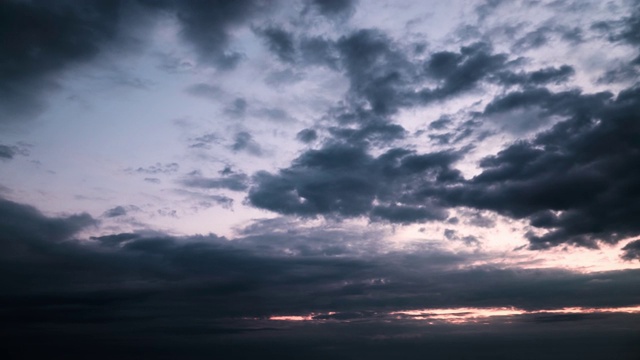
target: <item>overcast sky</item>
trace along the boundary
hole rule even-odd
[[[11,341],[0,350],[10,356],[39,356],[52,350],[84,358],[88,350],[106,358],[208,358],[236,353],[238,357],[386,359],[396,353],[408,358],[536,359],[540,358],[635,359],[640,352],[640,5],[637,1],[509,1],[219,0],[43,1],[9,0],[0,2],[0,336]]]

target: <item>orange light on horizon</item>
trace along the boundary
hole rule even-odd
[[[640,305],[635,306],[604,308],[576,307],[569,307],[554,309],[530,310],[526,310],[513,307],[498,307],[478,308],[468,307],[402,310],[389,312],[388,315],[400,320],[404,317],[410,320],[423,320],[430,324],[437,322],[443,322],[454,324],[475,323],[484,321],[491,318],[501,318],[537,314],[581,314],[604,313],[627,313],[640,314]],[[312,313],[307,315],[291,315],[271,316],[267,319],[275,321],[326,321],[327,319],[319,319],[317,315],[333,315],[337,312],[330,312],[325,314]]]
[[[473,322],[489,318],[514,316],[534,314],[580,314],[603,313],[640,313],[640,305],[636,306],[609,308],[568,307],[557,309],[552,309],[534,310],[530,311],[511,307],[481,308],[461,308],[439,309],[428,309],[397,311],[391,312],[390,315],[404,315],[414,320],[439,320],[455,324],[459,324]]]
[[[308,321],[313,320],[313,318],[314,314],[311,315],[301,316],[293,315],[275,316],[271,316],[270,315],[269,320],[278,321]]]

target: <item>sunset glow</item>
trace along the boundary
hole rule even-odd
[[[478,323],[495,318],[516,317],[525,315],[546,314],[578,314],[617,313],[640,314],[640,305],[634,306],[607,308],[579,307],[568,307],[556,309],[530,310],[520,309],[513,307],[472,308],[472,307],[432,309],[400,310],[387,313],[376,313],[375,317],[379,318],[421,320],[431,324],[435,321],[455,324]],[[338,313],[331,312],[326,314],[316,313],[305,315],[271,316],[267,319],[274,321],[317,321],[321,322],[330,320],[326,315],[334,315]]]

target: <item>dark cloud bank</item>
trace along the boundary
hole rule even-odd
[[[177,238],[161,234],[123,233],[76,241],[77,232],[97,223],[87,214],[56,218],[47,217],[31,207],[4,200],[0,202],[0,276],[3,282],[0,291],[0,330],[3,340],[0,350],[6,358],[28,358],[56,354],[66,358],[79,358],[91,353],[93,358],[172,358],[176,356],[195,358],[217,356],[247,358],[259,354],[288,358],[334,356],[339,358],[368,357],[381,360],[393,352],[411,358],[423,358],[425,350],[437,358],[473,356],[483,358],[519,355],[528,360],[544,354],[558,359],[571,352],[587,359],[601,359],[603,352],[621,359],[632,359],[638,348],[637,315],[601,314],[562,316],[540,314],[511,319],[510,323],[475,325],[419,324],[409,318],[392,320],[389,311],[424,308],[513,306],[531,310],[571,306],[604,307],[635,305],[640,299],[638,270],[583,274],[557,270],[501,270],[485,266],[459,271],[458,267],[473,258],[473,254],[448,254],[426,249],[407,253],[383,253],[372,251],[376,236],[355,231],[301,228],[278,219],[257,223],[241,231],[242,235],[232,241],[212,235]],[[266,320],[273,315],[304,315],[317,312],[316,322],[299,324]],[[552,354],[537,345],[554,346]]]

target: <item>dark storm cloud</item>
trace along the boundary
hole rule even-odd
[[[447,52],[442,52],[434,53],[426,64],[426,70],[428,74],[441,82],[440,86],[431,92],[424,93],[428,100],[433,97],[437,99],[443,99],[473,88],[482,80],[498,70],[504,69],[507,64],[507,54],[493,54],[490,45],[485,43],[476,43],[461,48],[459,53]]]
[[[304,129],[302,130],[296,134],[296,139],[304,143],[309,143],[314,141],[318,138],[317,133],[314,129]]]
[[[613,243],[640,232],[636,218],[640,210],[636,207],[640,184],[638,139],[640,131],[634,118],[640,109],[638,88],[627,89],[614,98],[611,93],[583,94],[577,90],[554,93],[543,87],[526,87],[495,99],[486,106],[483,115],[509,114],[535,108],[538,124],[512,125],[524,128],[545,124],[552,118],[565,118],[550,129],[537,135],[531,140],[517,142],[480,162],[483,172],[471,179],[463,179],[453,165],[461,155],[451,151],[427,154],[418,154],[402,149],[391,149],[377,157],[369,155],[372,135],[360,135],[368,125],[353,129],[337,127],[329,130],[334,139],[320,149],[306,151],[288,167],[274,174],[263,172],[256,174],[248,199],[252,205],[280,213],[314,217],[318,215],[360,217],[403,223],[445,219],[447,208],[460,206],[493,211],[517,219],[527,219],[539,232],[532,231],[528,235],[533,250],[563,244],[596,247],[599,241]],[[461,68],[461,53],[438,53],[429,64],[430,71],[448,80],[452,70]],[[572,73],[569,67],[543,69],[526,75],[527,82],[543,83]],[[456,136],[469,137],[478,122],[472,121],[470,126],[460,128],[458,132],[430,136],[441,144],[453,143]],[[475,49],[469,56],[484,64],[503,64],[503,57],[479,55]],[[367,48],[374,53],[387,51],[384,45],[373,46],[366,40]],[[388,144],[393,137],[383,137],[382,142]],[[441,89],[456,88],[444,85]],[[464,79],[478,79],[473,75]]]
[[[369,123],[357,129],[334,127],[329,128],[329,132],[334,138],[353,143],[359,143],[363,142],[376,143],[387,145],[391,144],[395,140],[403,139],[406,133],[405,129],[401,126],[397,124],[390,124],[380,121]]]
[[[311,65],[326,66],[331,69],[337,70],[338,68],[339,54],[335,46],[334,42],[328,40],[320,37],[309,37],[307,38],[302,38],[299,45],[299,50],[301,54],[301,59],[304,64]]]
[[[334,41],[318,38],[303,38],[299,43],[301,65],[324,65],[334,70],[342,71],[349,81],[350,86],[345,100],[331,110],[327,115],[339,125],[328,127],[329,134],[336,140],[348,142],[360,142],[372,145],[387,145],[406,136],[406,129],[390,120],[401,109],[427,104],[434,101],[446,100],[478,87],[485,81],[496,81],[499,72],[502,76],[511,76],[515,81],[542,84],[567,75],[568,69],[545,69],[533,74],[520,74],[520,78],[506,70],[511,66],[505,54],[494,54],[490,45],[481,42],[461,47],[459,52],[438,52],[431,55],[426,62],[411,60],[402,46],[380,31],[373,29],[366,29],[353,32]],[[457,129],[455,134],[438,140],[443,144],[455,143],[471,135],[474,131],[468,127],[464,129]],[[296,51],[288,51],[293,40],[287,35],[273,32],[288,41],[280,41],[286,45],[286,55]]]
[[[456,126],[457,127],[446,133],[434,134],[433,133],[428,135],[429,139],[440,145],[452,145],[457,144],[473,135],[476,129],[480,124],[479,122],[472,120],[468,120]],[[439,120],[435,121],[430,124],[429,129],[434,130],[438,128],[442,129],[452,122],[444,117]],[[420,135],[424,134],[424,131],[422,131],[415,135]],[[479,134],[478,141],[483,135],[484,134]]]
[[[105,43],[113,40],[117,36],[118,14],[121,7],[120,2],[89,1],[83,2],[81,7],[72,2],[56,2],[38,1],[34,2],[14,1],[3,1],[0,5],[0,117],[3,122],[12,122],[36,115],[43,110],[46,104],[44,97],[49,91],[57,87],[56,80],[59,73],[73,65],[88,61],[96,57]]]
[[[529,234],[532,248],[544,248],[564,243],[569,243],[589,247],[597,247],[597,241],[614,243],[623,238],[639,234],[640,230],[635,219],[640,210],[635,200],[640,196],[639,144],[636,140],[640,135],[636,114],[640,109],[640,92],[636,87],[623,91],[613,100],[610,94],[581,95],[576,93],[562,93],[534,92],[515,101],[507,101],[509,107],[537,104],[553,113],[572,117],[568,120],[558,123],[551,130],[538,134],[532,141],[521,141],[480,162],[483,172],[469,181],[466,185],[446,190],[448,201],[476,208],[493,210],[517,218],[528,218],[533,226],[548,231],[542,235]]]
[[[527,73],[519,73],[507,72],[497,75],[501,83],[505,85],[515,85],[517,84],[525,86],[537,86],[552,83],[557,84],[565,82],[572,76],[575,74],[575,70],[570,65],[563,65],[558,68],[553,67],[549,67]]]
[[[393,223],[409,224],[412,223],[430,221],[444,221],[448,216],[448,212],[436,205],[418,206],[411,206],[397,205],[384,206],[375,206],[371,211],[370,215],[372,219],[379,219],[386,220]]]
[[[477,245],[480,243],[477,237],[470,235],[464,236],[460,236],[457,231],[456,231],[452,229],[445,229],[443,233],[444,237],[448,240],[455,241],[461,241],[465,243],[467,245]]]
[[[639,260],[640,262],[640,240],[636,240],[629,243],[622,248],[623,252],[624,253],[620,256],[624,259],[630,261],[635,260]]]
[[[7,159],[12,159],[16,153],[14,147],[4,145],[0,144],[0,158]]]
[[[45,241],[53,246],[68,239],[79,231],[97,223],[87,214],[83,214],[60,218],[50,218],[43,215],[35,208],[6,200],[0,198],[0,234],[1,246],[3,250],[1,256],[4,262],[13,255],[17,255],[23,250],[28,254],[30,248],[37,252],[40,248],[41,243]]]
[[[500,82],[501,77],[511,77],[511,82],[539,84],[550,82],[559,82],[561,78],[569,76],[570,69],[564,67],[560,69],[548,68],[529,74],[513,74],[508,69],[513,65],[505,54],[495,54],[488,43],[474,43],[460,48],[459,52],[442,51],[431,54],[426,61],[415,61],[409,58],[406,49],[377,29],[364,29],[352,32],[334,41],[321,38],[302,38],[298,44],[300,64],[308,66],[321,65],[344,73],[350,85],[344,102],[334,108],[328,115],[340,125],[330,129],[331,134],[338,139],[354,141],[370,141],[382,143],[404,138],[405,130],[399,125],[391,123],[390,118],[401,109],[449,99],[470,90],[480,87],[483,82]],[[274,31],[274,38],[283,40],[276,43],[287,44],[285,54],[295,53],[289,45],[294,42],[289,35]]]
[[[44,300],[55,297],[62,302],[98,296],[116,301],[94,304],[97,315],[109,315],[103,311],[112,306],[121,307],[119,313],[126,316],[130,301],[156,304],[164,311],[176,311],[175,315],[195,316],[206,308],[210,318],[216,318],[308,313],[315,311],[337,311],[341,312],[403,307],[484,306],[511,305],[529,309],[551,308],[566,306],[630,306],[640,294],[635,270],[592,274],[577,274],[558,270],[535,271],[482,268],[455,270],[474,255],[449,254],[431,250],[383,253],[367,248],[375,238],[375,230],[368,234],[356,229],[344,229],[297,227],[295,223],[272,221],[241,231],[242,236],[232,240],[210,235],[177,238],[161,234],[130,233],[105,235],[82,241],[72,240],[78,231],[94,223],[88,215],[77,215],[65,218],[46,218],[35,209],[19,204],[3,201],[0,207],[2,214],[2,263],[4,279],[12,278],[0,291],[5,301],[17,295]],[[137,316],[151,315],[159,309],[152,306],[147,309],[137,309]],[[64,267],[46,267],[37,265],[65,263]],[[612,287],[621,289],[614,297],[609,291]],[[179,303],[190,299],[190,305],[185,307]],[[30,276],[31,282],[22,282],[24,276]],[[530,288],[536,288],[536,294],[528,294]],[[117,316],[109,321],[119,322]],[[26,307],[40,304],[36,301]]]
[[[280,28],[272,27],[261,30],[256,30],[257,33],[263,37],[268,47],[281,61],[290,63],[294,61],[295,52],[294,39],[292,34]]]
[[[282,213],[309,216],[325,215],[330,216],[369,216],[402,223],[446,219],[446,212],[435,203],[416,204],[410,196],[412,190],[423,181],[433,181],[433,183],[447,183],[461,179],[460,173],[450,167],[460,157],[459,153],[448,151],[422,155],[403,149],[392,149],[376,158],[369,155],[364,147],[336,143],[326,145],[322,149],[307,151],[294,161],[292,166],[275,174],[261,172],[255,175],[255,186],[249,190],[249,201],[255,206]],[[379,201],[380,205],[374,205],[375,200]]]
[[[373,112],[378,115],[386,115],[396,112],[399,107],[407,104],[408,99],[402,94],[407,91],[406,86],[414,81],[417,69],[410,63],[403,52],[384,34],[375,30],[361,30],[344,37],[340,38],[336,45],[340,54],[342,65],[350,82],[350,91],[355,98],[354,102],[360,99],[367,101]]]
[[[328,17],[333,17],[339,15],[349,14],[354,11],[357,4],[357,0],[311,0],[310,3],[318,9],[320,13]]]
[[[429,124],[429,129],[436,130],[442,130],[449,126],[452,122],[452,121],[449,117],[443,116]]]
[[[601,93],[583,98],[578,90],[574,90],[554,93],[543,87],[544,88],[530,88],[519,91],[510,92],[505,95],[493,99],[485,108],[484,115],[491,115],[503,112],[534,107],[538,107],[545,111],[546,116],[557,115],[569,115],[575,110],[577,105],[588,107],[588,103],[587,98],[591,98],[598,103],[604,98],[610,97],[611,93]]]
[[[163,342],[173,343],[188,336],[193,347],[232,333],[240,334],[263,326],[266,317],[276,315],[328,314],[335,321],[364,320],[377,329],[377,318],[390,319],[384,314],[396,310],[474,306],[515,306],[526,309],[549,309],[571,306],[634,306],[640,295],[637,270],[585,274],[554,270],[502,270],[483,267],[461,270],[457,269],[475,256],[426,250],[381,253],[375,247],[379,234],[356,229],[298,226],[289,220],[269,219],[239,230],[240,237],[230,240],[213,235],[174,237],[158,233],[115,233],[83,240],[73,240],[79,231],[96,222],[87,214],[50,219],[31,207],[3,200],[0,204],[0,276],[3,285],[0,289],[0,333],[22,343],[36,339],[57,339],[57,346],[71,346],[88,333],[92,339],[117,339],[109,348],[113,351],[133,336],[137,346],[161,346]]]
[[[231,39],[229,33],[231,29],[244,24],[257,14],[264,14],[272,8],[274,3],[249,0],[228,1],[222,0],[205,1],[191,0],[186,1],[160,0],[141,0],[147,7],[167,11],[175,15],[181,27],[180,34],[184,40],[193,45],[199,56],[201,62],[214,65],[220,69],[231,69],[241,60],[242,54],[229,48],[229,44]]]
[[[220,69],[233,68],[241,58],[241,54],[230,49],[229,29],[243,24],[256,14],[264,14],[274,4],[248,0],[230,1],[203,1],[141,0],[137,2],[104,1],[96,0],[79,2],[71,1],[56,2],[40,1],[29,2],[8,0],[0,4],[0,116],[3,122],[13,122],[38,115],[46,106],[46,95],[59,88],[58,81],[61,74],[75,66],[95,59],[109,49],[111,45],[125,45],[131,41],[130,30],[136,27],[149,27],[155,17],[162,12],[176,16],[181,28],[180,33],[183,39],[194,46],[202,63],[214,65]],[[127,83],[131,83],[131,79],[123,79]]]

